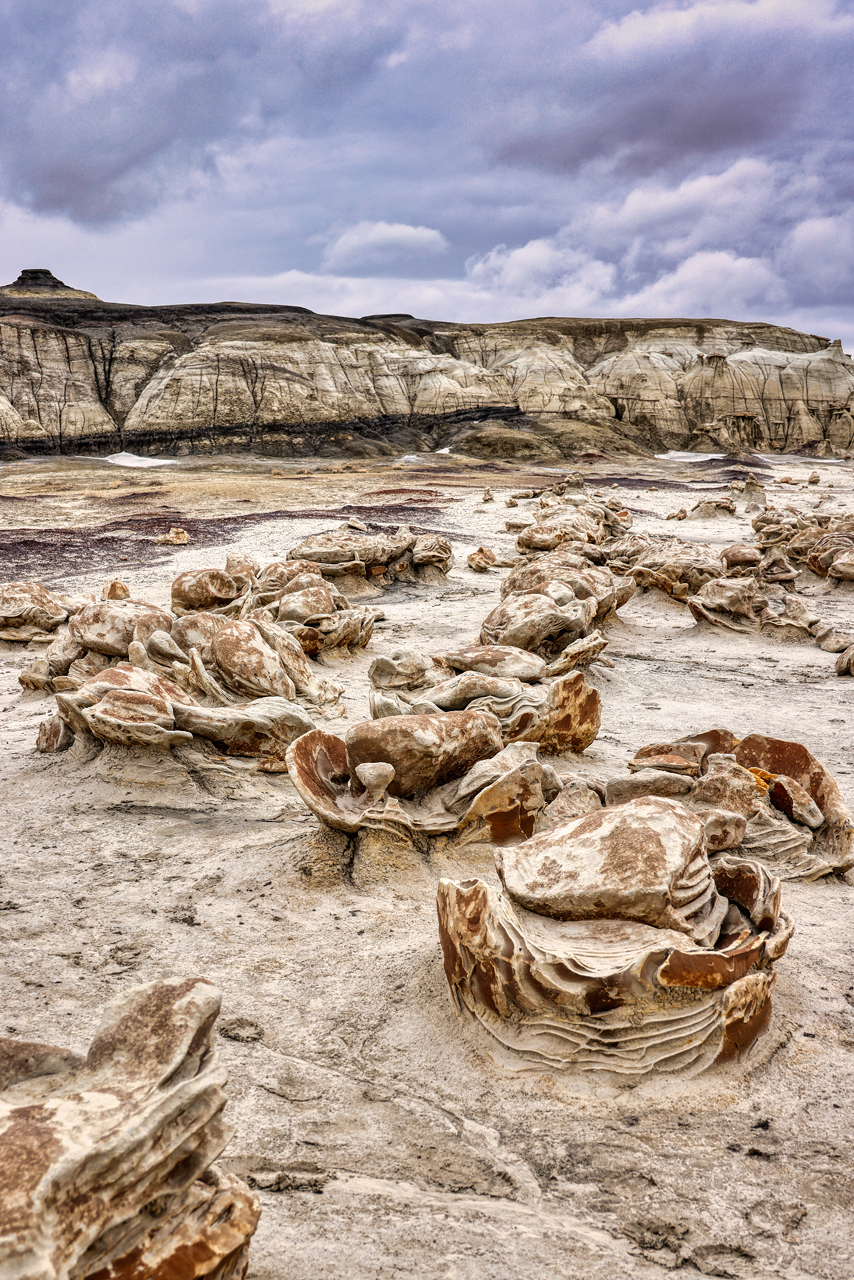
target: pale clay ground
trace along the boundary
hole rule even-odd
[[[249,1261],[252,1280],[413,1277],[423,1280],[607,1280],[662,1276],[671,1268],[750,1279],[853,1276],[851,1090],[854,1073],[854,896],[850,877],[783,888],[797,931],[778,972],[772,1028],[745,1063],[688,1080],[653,1079],[628,1088],[573,1073],[506,1073],[490,1063],[482,1037],[458,1022],[448,999],[436,929],[435,884],[439,874],[495,876],[485,849],[470,847],[371,897],[344,885],[318,890],[301,871],[316,824],[284,775],[247,776],[247,798],[220,802],[180,785],[151,785],[141,765],[117,753],[98,768],[35,753],[36,727],[53,710],[53,698],[22,693],[16,675],[34,655],[20,646],[0,645],[4,814],[0,868],[0,1033],[85,1049],[105,1002],[121,989],[160,976],[203,974],[223,990],[223,1019],[249,1018],[262,1035],[252,1043],[217,1037],[230,1074],[228,1112],[237,1132],[223,1158],[236,1170],[324,1170],[323,1189],[260,1193],[264,1210]],[[6,527],[88,525],[115,517],[98,496],[118,481],[142,495],[140,510],[174,507],[192,516],[342,505],[380,487],[431,487],[454,499],[429,518],[413,510],[410,522],[461,531],[448,586],[398,590],[377,601],[387,612],[366,652],[331,665],[345,686],[346,719],[319,723],[334,732],[367,715],[366,670],[373,656],[401,643],[435,653],[475,640],[506,570],[475,575],[464,556],[480,544],[510,554],[503,498],[513,489],[554,480],[554,470],[509,466],[483,470],[442,457],[422,464],[330,463],[302,478],[277,462],[194,458],[180,468],[123,473],[101,461],[46,461],[0,466],[0,494],[27,499],[3,506]],[[632,601],[607,628],[614,669],[593,668],[603,702],[601,735],[583,757],[558,760],[559,769],[613,777],[640,745],[716,725],[801,739],[833,770],[849,804],[854,803],[848,709],[854,682],[833,675],[834,656],[813,647],[693,627],[687,610],[652,593]],[[665,523],[664,514],[697,501],[688,491],[653,490],[658,476],[710,486],[714,472],[653,460],[588,464],[585,473],[648,477],[648,488],[606,488],[634,510],[635,527],[723,545],[753,538],[748,516]],[[167,604],[171,580],[183,569],[223,565],[228,551],[247,551],[263,563],[282,556],[305,533],[335,526],[337,519],[276,519],[217,545],[180,547],[154,566],[114,565],[135,596]],[[769,486],[769,502],[840,507],[852,498],[850,465],[819,464],[820,486],[800,487],[816,464],[785,461],[772,469],[800,483]],[[854,625],[853,593],[813,582],[819,613],[843,629]],[[37,577],[68,590],[99,590],[107,571],[57,576],[47,562]],[[497,501],[481,503],[488,482]]]

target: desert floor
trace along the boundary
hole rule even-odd
[[[0,1033],[85,1050],[106,1001],[122,989],[160,976],[203,975],[223,991],[219,1050],[229,1070],[230,1118],[236,1131],[222,1162],[245,1174],[282,1171],[286,1190],[266,1192],[249,1265],[252,1280],[413,1277],[419,1280],[607,1280],[659,1276],[674,1268],[748,1279],[854,1276],[852,1105],[854,1077],[854,889],[851,875],[783,888],[797,932],[778,970],[772,1027],[745,1062],[690,1079],[656,1078],[625,1087],[580,1073],[510,1072],[491,1063],[480,1036],[458,1021],[449,1001],[436,928],[435,887],[439,875],[497,877],[485,847],[453,848],[419,873],[367,895],[328,872],[315,823],[286,776],[238,768],[232,794],[210,794],[167,765],[111,747],[88,766],[35,752],[37,725],[53,711],[53,697],[22,692],[17,677],[34,652],[0,643],[2,765]],[[0,465],[0,580],[36,579],[66,591],[94,590],[119,575],[136,597],[167,605],[171,580],[183,569],[222,566],[231,550],[277,560],[304,534],[334,527],[349,518],[445,533],[458,560],[444,587],[398,587],[375,601],[386,611],[366,652],[329,666],[345,687],[346,718],[322,724],[333,733],[367,716],[367,669],[373,657],[403,644],[434,654],[475,640],[506,570],[474,573],[465,556],[480,544],[510,555],[504,500],[514,490],[554,483],[565,471],[433,456],[408,461],[288,464],[244,457],[190,458],[174,466],[127,470],[97,459],[48,459]],[[717,725],[802,740],[828,765],[854,807],[849,703],[854,681],[834,676],[834,656],[816,647],[696,626],[686,608],[652,592],[634,598],[606,628],[613,669],[592,668],[603,702],[602,733],[583,757],[562,757],[559,768],[607,779],[643,745]],[[618,497],[634,515],[634,528],[723,546],[754,537],[747,515],[665,523],[665,514],[725,490],[738,465],[730,461],[600,459],[578,465],[593,489]],[[851,465],[781,459],[765,468],[770,503],[854,510]],[[821,616],[846,631],[854,626],[854,590],[815,579],[803,586]],[[153,537],[175,523],[191,533],[188,547],[160,547]]]

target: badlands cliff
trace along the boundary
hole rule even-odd
[[[246,449],[272,456],[369,456],[445,448],[468,455],[548,462],[595,450],[635,452],[666,449],[777,450],[831,456],[854,448],[854,363],[837,342],[774,325],[709,319],[539,319],[472,325],[423,320],[400,314],[349,318],[320,315],[301,307],[224,303],[154,307],[107,303],[40,270],[25,270],[13,284],[0,288],[0,450],[27,454],[130,451],[157,454]]]

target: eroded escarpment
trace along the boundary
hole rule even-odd
[[[551,317],[494,324],[469,325],[390,315],[349,318],[320,315],[299,307],[235,303],[149,307],[106,303],[39,270],[0,289],[0,434],[3,446],[29,453],[129,450],[154,453],[246,449],[277,456],[383,456],[405,449],[448,449],[476,456],[553,461],[593,448],[632,451],[660,448],[770,449],[845,454],[854,444],[854,365],[837,342],[773,325],[709,319],[607,320]]]

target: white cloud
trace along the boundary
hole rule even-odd
[[[583,211],[572,224],[574,234],[586,243],[620,252],[641,241],[644,247],[655,245],[656,252],[670,260],[683,257],[703,247],[730,245],[735,238],[751,234],[766,214],[780,180],[773,165],[761,159],[741,158],[720,174],[701,174],[684,180],[676,186],[668,186],[658,181],[644,181],[632,188],[621,202],[596,202]]]
[[[510,249],[501,244],[483,256],[470,259],[466,266],[468,282],[483,296],[505,296],[523,300],[547,298],[576,314],[598,306],[603,298],[612,294],[617,269],[611,264],[597,260],[562,243],[559,237],[535,239],[518,248]]]
[[[106,49],[95,55],[90,55],[76,67],[69,70],[65,78],[67,93],[74,103],[85,103],[96,97],[126,88],[133,82],[138,70],[136,59],[117,49]]]
[[[448,250],[448,242],[440,231],[423,226],[415,226],[399,223],[362,221],[342,232],[327,249],[323,258],[323,268],[331,270],[364,266],[380,266],[402,259],[441,254]]]
[[[849,302],[854,279],[854,213],[848,211],[838,216],[817,216],[805,219],[795,226],[781,244],[777,256],[779,270],[791,280],[794,291],[823,299],[826,303]]]
[[[785,287],[771,265],[762,259],[741,257],[730,251],[702,251],[695,254],[642,289],[619,300],[619,314],[662,316],[678,316],[757,319],[786,301]]]
[[[699,0],[698,3],[683,5],[657,4],[645,10],[637,8],[617,21],[605,23],[585,45],[585,50],[612,67],[615,59],[635,65],[639,59],[661,54],[669,59],[698,40],[728,31],[746,38],[765,35],[769,32],[812,33],[822,29],[833,31],[851,30],[852,20],[848,15],[838,13],[834,0],[811,0],[808,5],[802,0]]]

